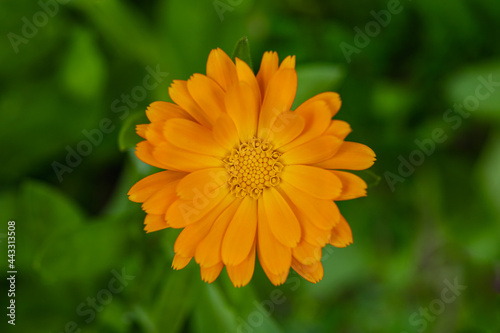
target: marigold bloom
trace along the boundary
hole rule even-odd
[[[202,280],[211,283],[217,278],[224,266],[234,286],[244,286],[250,281],[254,271],[256,252],[264,272],[275,286],[284,283],[291,267],[308,281],[315,283],[323,278],[322,249],[327,244],[342,248],[353,242],[351,229],[334,202],[366,196],[366,183],[353,173],[338,170],[360,170],[368,168],[374,163],[375,154],[368,146],[343,140],[352,130],[347,122],[332,119],[340,109],[341,101],[337,93],[327,92],[316,95],[291,111],[297,88],[295,57],[288,56],[279,64],[277,52],[264,53],[259,72],[256,76],[246,63],[237,58],[235,62],[219,48],[210,53],[207,64],[207,75],[195,74],[187,81],[175,80],[168,91],[173,102],[153,102],[146,111],[150,124],[137,125],[137,133],[145,139],[136,146],[136,155],[143,162],[166,170],[149,176],[136,183],[129,191],[130,200],[141,203],[146,213],[145,230],[151,232],[166,228],[183,228],[174,245],[175,256],[172,265],[174,269],[183,269],[193,258],[200,266]]]

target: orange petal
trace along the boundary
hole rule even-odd
[[[164,142],[165,142],[165,138],[163,134],[163,128],[166,122],[160,121],[149,124],[146,129],[145,134],[146,138],[153,146],[157,146]]]
[[[305,104],[317,101],[323,101],[327,103],[329,109],[331,114],[331,118],[335,116],[339,110],[341,106],[342,103],[339,94],[334,92],[323,92],[305,101],[304,104]]]
[[[141,141],[136,145],[135,152],[136,156],[143,162],[152,166],[153,166],[164,169],[168,169],[168,166],[163,163],[159,161],[153,156],[153,152],[155,148],[150,142],[146,141]]]
[[[213,195],[212,193],[227,182],[227,171],[223,168],[208,168],[195,171],[186,175],[185,177],[180,180],[176,190],[178,195],[181,199],[194,200],[197,196],[200,197],[204,195],[210,198],[209,195]]]
[[[197,121],[204,126],[211,127],[211,123],[207,114],[200,107],[193,98],[190,94],[187,86],[187,82],[183,80],[174,80],[172,84],[169,88],[169,94],[172,100],[183,109]]]
[[[320,246],[313,245],[304,240],[302,240],[296,247],[292,249],[294,258],[301,263],[305,265],[310,265],[321,260],[322,256],[322,252]]]
[[[131,188],[128,192],[129,199],[134,202],[143,202],[149,198],[150,196],[159,191],[165,186],[169,183],[180,179],[186,175],[185,173],[176,172],[172,171],[163,171],[148,176],[140,180],[135,184]]]
[[[320,168],[302,165],[289,165],[284,167],[281,174],[281,179],[308,194],[320,199],[335,199],[340,195],[342,188],[342,184],[339,178],[331,172]]]
[[[241,199],[236,199],[225,209],[215,221],[213,226],[208,234],[199,244],[196,250],[195,256],[196,262],[200,264],[203,267],[210,267],[222,261],[221,252],[221,247],[224,235],[229,224],[241,203]]]
[[[175,270],[179,270],[184,268],[184,267],[188,265],[192,258],[193,257],[187,257],[180,255],[175,254],[172,264],[172,268]]]
[[[151,122],[164,121],[174,118],[181,118],[190,120],[194,120],[186,111],[179,106],[175,104],[168,102],[161,101],[157,101],[150,104],[146,110],[146,114],[148,118]]]
[[[181,119],[171,119],[166,122],[163,131],[164,136],[169,142],[178,147],[194,153],[202,152],[207,155],[223,157],[227,151],[213,139],[212,131],[192,121]]]
[[[144,139],[146,139],[146,135],[145,133],[149,124],[140,124],[136,125],[136,133]]]
[[[207,235],[213,225],[214,219],[209,219],[208,216],[203,218],[199,221],[195,223],[189,225],[184,228],[177,238],[174,245],[174,252],[183,256],[188,257],[194,257],[196,249],[201,240]]]
[[[297,215],[300,221],[302,228],[303,239],[309,243],[317,246],[324,247],[330,240],[331,230],[325,230],[318,228],[316,224],[307,216],[300,212]]]
[[[299,262],[297,259],[293,258],[292,263],[292,268],[305,279],[310,282],[315,283],[319,282],[323,277],[324,273],[322,263],[318,261],[310,265],[305,265]]]
[[[247,257],[255,241],[257,225],[257,204],[254,198],[246,196],[243,200],[231,221],[226,231],[222,244],[221,251],[222,259],[225,265],[238,265]]]
[[[279,242],[273,234],[270,228],[265,211],[264,212],[263,200],[258,200],[258,239],[257,244],[259,252],[259,257],[261,264],[266,266],[270,272],[277,275],[281,275],[284,272],[288,272],[291,264],[291,249]]]
[[[267,88],[268,82],[278,69],[278,65],[279,61],[278,54],[275,52],[265,52],[262,59],[260,68],[258,73],[256,77],[260,87],[261,95],[264,96]]]
[[[337,137],[342,140],[346,138],[348,134],[350,134],[352,130],[350,126],[347,122],[340,120],[332,120],[328,128],[325,133],[325,135],[332,135]]]
[[[341,215],[339,223],[332,229],[331,236],[330,244],[336,247],[341,248],[353,243],[353,238],[351,229],[345,218]]]
[[[221,114],[219,118],[216,121],[213,127],[213,137],[216,142],[227,150],[230,151],[240,144],[238,132],[236,126],[231,118],[226,114]]]
[[[253,276],[255,264],[255,241],[248,255],[240,264],[236,265],[227,265],[226,268],[229,277],[234,287],[242,287],[248,284]]]
[[[306,208],[302,207],[299,211],[300,203],[296,204],[290,200],[288,195],[289,191],[285,194],[284,189],[280,189],[284,198],[285,198],[298,219],[301,229],[301,238],[313,245],[317,245],[323,247],[329,242],[330,238],[331,228],[323,229],[319,228],[314,223],[318,224],[316,218],[313,223],[311,216],[312,217],[316,216],[310,207]],[[337,222],[334,217],[331,221],[327,219],[323,221],[330,221],[329,224],[335,225]],[[329,202],[324,200],[315,199],[310,196],[304,195],[308,198],[313,199],[313,201]],[[331,212],[331,210],[321,210],[324,212]],[[341,215],[339,211],[337,215]],[[325,227],[328,224],[324,223]],[[306,204],[302,204],[303,207]],[[318,220],[322,220],[320,217]]]
[[[285,196],[293,203],[293,208],[304,216],[307,216],[307,220],[312,222],[316,227],[324,231],[328,231],[332,229],[335,224],[338,223],[340,216],[340,212],[336,204],[330,200],[324,200],[315,198],[309,195],[286,182],[281,182],[280,187],[283,191]]]
[[[359,143],[346,141],[342,143],[342,144],[334,156],[324,161],[316,163],[316,166],[327,169],[363,170],[369,168],[374,164],[375,158],[375,152],[367,146]]]
[[[272,121],[272,125],[267,140],[272,141],[276,150],[283,146],[287,144],[296,138],[304,129],[305,125],[305,121],[303,117],[299,114],[291,111],[286,111],[277,115]]]
[[[338,201],[343,200],[348,200],[366,196],[366,190],[367,186],[364,180],[358,176],[348,172],[338,171],[330,171],[338,177],[342,183],[342,192],[339,197],[334,200]]]
[[[213,125],[221,113],[225,112],[224,99],[224,91],[213,79],[201,74],[195,74],[187,81],[187,87],[190,94],[196,102],[205,113],[211,125]]]
[[[311,164],[318,163],[327,159],[334,155],[342,144],[342,141],[336,137],[332,136],[321,136],[301,145],[285,152],[281,157],[285,164],[289,165],[292,164]]]
[[[159,215],[151,214],[147,214],[144,221],[145,226],[144,229],[147,233],[156,231],[164,229],[169,227],[165,219],[165,218],[164,214]]]
[[[188,151],[180,148],[168,142],[164,142],[155,148],[153,152],[153,156],[164,165],[167,169],[190,172],[206,168],[211,168],[222,167],[223,163],[221,159],[216,157]]]
[[[284,283],[285,283],[289,273],[289,269],[288,269],[284,272],[280,274],[277,274],[273,273],[262,258],[263,258],[262,254],[259,248],[257,248],[258,255],[259,257],[259,261],[261,264],[261,266],[266,275],[273,284],[273,285],[278,286]]]
[[[264,95],[258,125],[258,133],[259,137],[262,137],[270,132],[271,126],[271,121],[279,114],[285,111],[289,111],[295,98],[297,86],[297,75],[295,69],[280,69],[270,80]]]
[[[162,188],[156,192],[146,199],[142,205],[142,209],[148,213],[155,214],[160,214],[164,215],[172,203],[178,199],[175,189],[179,181],[177,180],[167,184]]]
[[[261,96],[261,92],[255,75],[250,67],[243,61],[238,58],[235,59],[236,65],[236,69],[238,77],[238,80],[246,83],[250,86],[257,101],[260,104],[262,100]]]
[[[286,151],[309,141],[322,135],[327,129],[330,123],[331,115],[327,105],[324,101],[312,101],[314,102],[304,103],[297,108],[294,112],[302,116],[305,122],[305,126],[301,134],[299,135],[292,141],[283,147],[283,151]]]
[[[207,76],[217,82],[226,92],[229,87],[238,82],[235,65],[229,56],[222,50],[222,49],[218,48],[211,51],[208,58],[206,70]]]
[[[270,228],[274,236],[284,245],[290,247],[295,247],[300,240],[301,234],[300,224],[289,205],[277,190],[272,187],[264,190],[262,196],[263,206]]]
[[[224,266],[225,265],[221,262],[209,267],[206,267],[200,266],[200,271],[201,277],[204,282],[211,283],[217,279],[217,278],[220,274]]]
[[[295,69],[296,57],[294,56],[287,56],[282,62],[280,65],[279,69],[283,69],[287,68],[290,69]]]
[[[251,86],[244,82],[239,82],[239,83],[231,87],[227,92],[225,99],[225,104],[227,112],[234,122],[238,131],[241,141],[246,141],[254,137],[256,133],[259,109],[259,105],[256,98],[253,93]]]
[[[197,222],[219,205],[228,197],[228,189],[225,187],[221,187],[209,193],[203,193],[200,195],[195,197],[191,200],[186,200],[178,199],[169,207],[166,213],[166,220],[172,228],[183,228],[190,224]]]

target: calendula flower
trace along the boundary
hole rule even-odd
[[[333,92],[322,93],[307,100],[295,110],[291,110],[297,87],[295,57],[289,56],[280,63],[276,52],[265,52],[257,76],[246,63],[237,58],[233,61],[219,48],[209,54],[206,71],[207,75],[195,74],[187,81],[175,80],[168,91],[173,102],[153,102],[146,111],[150,124],[137,125],[137,133],[146,140],[137,144],[136,155],[143,162],[166,170],[149,176],[136,183],[129,191],[130,200],[141,203],[146,213],[145,230],[151,232],[166,228],[183,228],[174,245],[175,256],[172,265],[174,269],[183,269],[193,258],[199,264],[203,281],[212,283],[225,267],[234,286],[244,286],[251,280],[254,270],[256,254],[265,273],[274,285],[285,283],[291,267],[306,280],[315,283],[323,278],[322,248],[329,244],[340,248],[352,243],[351,229],[334,202],[366,196],[366,183],[353,173],[338,170],[362,170],[371,166],[376,158],[374,152],[365,145],[344,140],[351,131],[350,125],[341,120],[332,120],[341,106],[339,95]]]

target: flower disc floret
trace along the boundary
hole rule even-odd
[[[280,182],[280,174],[283,168],[283,164],[279,160],[281,153],[275,151],[270,143],[255,138],[247,142],[240,144],[237,148],[232,150],[224,159],[225,166],[228,173],[229,184],[231,193],[238,198],[243,198],[247,196],[258,199],[266,188],[277,186]]]

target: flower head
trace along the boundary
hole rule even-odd
[[[246,285],[252,278],[257,253],[261,266],[272,283],[276,285],[284,283],[291,267],[308,281],[315,283],[323,278],[322,249],[328,243],[340,248],[352,243],[351,229],[334,202],[366,196],[366,183],[353,173],[338,170],[363,170],[374,164],[375,154],[368,146],[344,140],[352,129],[345,121],[332,119],[340,109],[341,101],[338,93],[326,92],[310,98],[295,110],[291,110],[297,87],[295,57],[288,56],[279,64],[277,52],[264,53],[259,73],[255,75],[246,63],[237,58],[234,63],[220,48],[210,52],[207,64],[207,75],[195,74],[187,81],[175,80],[168,91],[173,102],[153,102],[146,111],[150,124],[137,125],[137,133],[145,139],[136,146],[136,156],[146,163],[166,170],[141,179],[129,191],[130,200],[143,203],[142,208],[146,211],[145,230],[151,232],[170,227],[183,229],[175,242],[173,268],[182,270],[193,258],[200,266],[202,279],[210,283],[216,279],[224,267],[235,287]]]

